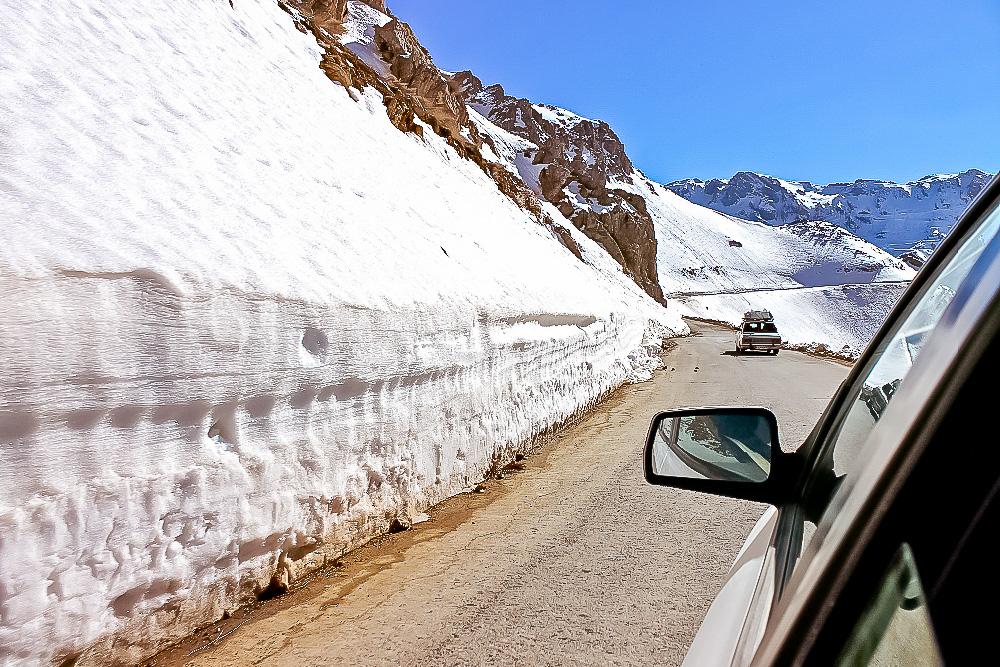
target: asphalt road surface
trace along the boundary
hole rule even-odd
[[[692,321],[694,336],[679,340],[652,381],[624,388],[525,462],[527,469],[487,485],[486,493],[463,494],[430,511],[432,519],[407,532],[381,539],[344,559],[343,567],[257,610],[234,631],[235,623],[207,630],[156,661],[160,665],[424,665],[679,664],[744,539],[763,510],[761,505],[645,485],[642,479],[640,454],[651,414],[666,408],[707,405],[761,405],[777,413],[785,449],[794,448],[804,439],[848,369],[842,365],[788,351],[776,356],[732,356],[733,332]]]

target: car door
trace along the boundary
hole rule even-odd
[[[1000,344],[1000,189],[996,180],[970,209],[933,266],[929,266],[841,392],[836,406],[822,422],[810,447],[810,467],[798,506],[805,525],[816,524],[814,535],[807,534],[805,554],[793,571],[753,664],[940,664],[944,657],[955,663],[975,638],[989,638],[995,612],[969,613],[978,601],[991,604],[993,550],[983,547],[996,536],[997,493],[1000,488],[1000,453],[992,427]],[[868,388],[888,386],[878,410],[872,410]]]
[[[654,481],[680,487],[769,502],[778,508],[763,519],[745,549],[751,559],[737,559],[726,586],[711,607],[694,643],[687,664],[747,664],[753,659],[774,609],[782,604],[785,590],[801,566],[803,546],[810,543],[822,518],[830,516],[831,504],[840,490],[851,483],[867,458],[868,438],[906,382],[907,374],[921,354],[924,343],[961,290],[977,283],[977,274],[969,274],[996,249],[998,181],[980,196],[932,260],[918,276],[841,387],[794,460],[787,463],[784,478],[770,488],[741,487],[697,480]],[[881,401],[872,409],[873,388],[878,388]],[[798,466],[797,475],[786,472]]]

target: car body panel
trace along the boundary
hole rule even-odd
[[[778,529],[779,519],[777,507],[769,506],[751,531],[736,558],[724,586],[708,610],[683,663],[687,667],[740,664],[734,661],[734,656],[746,653],[749,660],[763,635],[766,619],[773,603],[776,566],[775,535]],[[751,648],[747,653],[745,647]]]
[[[815,602],[817,596],[827,599],[838,594],[849,576],[846,566],[857,559],[876,530],[889,502],[886,497],[899,488],[927,445],[926,437],[949,404],[948,394],[956,391],[976,361],[969,361],[967,352],[972,342],[993,334],[983,324],[984,318],[995,317],[1000,281],[1000,237],[995,237],[974,267],[929,335],[919,358],[892,396],[892,400],[882,411],[864,446],[867,458],[866,464],[846,480],[833,497],[826,519],[819,524],[815,535],[789,583],[789,595],[783,597],[775,611],[774,623],[752,664],[768,665],[787,660],[790,651],[805,655],[813,638],[798,631],[798,626],[806,616],[819,627],[829,609]]]
[[[781,349],[781,340],[780,336],[764,334],[748,334],[744,332],[740,332],[737,336],[737,348],[743,351],[769,351]]]
[[[922,450],[920,442],[943,408],[945,396],[970,370],[965,354],[989,336],[1000,339],[1000,236],[994,242],[964,281],[937,325],[923,334],[918,346],[926,347],[904,383],[881,379],[865,386],[858,397],[851,389],[869,378],[879,344],[889,336],[917,298],[981,220],[1000,205],[1000,175],[983,190],[894,307],[797,452],[804,458],[803,484],[829,488],[833,495],[805,552],[801,551],[804,520],[815,521],[815,509],[801,504],[771,508],[755,527],[731,570],[730,578],[712,605],[683,664],[690,665],[743,665],[806,664],[813,639],[849,573],[841,568],[865,546],[861,542],[877,530],[880,508],[870,506],[873,497],[881,497],[910,469]],[[869,465],[847,479],[821,476],[816,467],[848,404],[862,399],[878,425],[862,439]],[[861,537],[858,544],[846,540],[848,534]],[[739,347],[742,325],[735,336]],[[830,577],[841,577],[831,586]]]
[[[782,341],[775,325],[773,317],[769,311],[750,311],[745,313],[736,334],[736,351],[764,351],[771,352],[780,349]],[[761,330],[770,327],[769,331]]]

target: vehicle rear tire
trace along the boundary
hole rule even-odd
[[[777,356],[779,352],[779,350],[778,349],[774,349],[772,352],[773,355]]]

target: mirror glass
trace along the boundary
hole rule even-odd
[[[652,451],[652,472],[662,476],[745,482],[765,482],[769,476],[772,450],[772,425],[764,415],[742,412],[712,412],[702,414],[690,413],[677,416],[665,415],[656,423]]]

